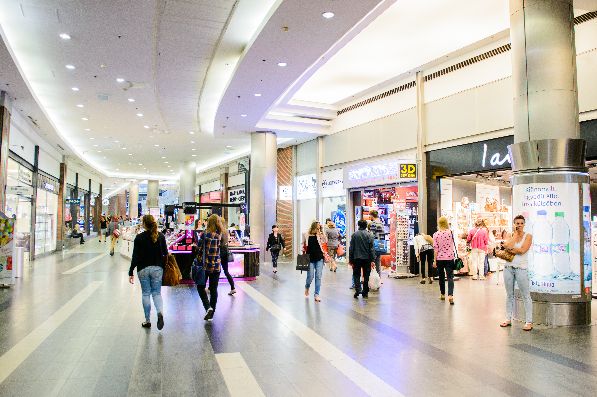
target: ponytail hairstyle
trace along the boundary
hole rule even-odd
[[[149,215],[144,215],[142,219],[143,226],[150,234],[151,239],[154,244],[157,240],[158,236],[158,226],[153,216],[148,214]]]

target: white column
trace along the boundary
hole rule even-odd
[[[179,204],[186,202],[195,202],[196,169],[196,164],[193,160],[189,162],[185,162],[181,164],[179,186]]]
[[[256,132],[251,135],[250,191],[250,206],[249,223],[251,240],[255,243],[261,245],[261,261],[265,260],[264,250],[271,227],[276,221],[277,157],[277,143],[275,133],[269,132]]]
[[[147,193],[147,208],[158,208],[159,206],[159,181],[157,180],[148,180]]]
[[[129,216],[130,216],[132,220],[139,217],[138,209],[139,195],[139,187],[138,183],[131,183],[129,193]]]
[[[425,154],[426,136],[424,126],[424,76],[422,72],[417,72],[416,77],[417,103],[416,101],[417,111],[417,151],[416,155],[417,171],[418,193],[420,198],[418,205],[418,215],[419,233],[427,233],[427,201],[426,158]]]

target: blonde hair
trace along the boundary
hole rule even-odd
[[[315,235],[317,234],[319,230],[318,229],[319,222],[317,221],[313,221],[309,229],[309,232],[307,232],[311,235]]]
[[[207,220],[207,225],[205,231],[211,233],[215,233],[220,234],[221,232],[221,223],[220,223],[218,215],[214,214],[211,214]]]
[[[152,215],[147,214],[143,216],[142,221],[144,228],[149,232],[151,240],[154,244],[157,240],[158,236],[158,227],[157,223]]]
[[[448,220],[445,216],[441,216],[438,220],[438,227],[440,230],[444,230],[449,229],[449,225]]]

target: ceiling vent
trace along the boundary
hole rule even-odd
[[[122,89],[125,91],[127,91],[131,89],[142,89],[146,88],[146,84],[142,82],[133,82],[127,81],[125,85],[124,85]]]

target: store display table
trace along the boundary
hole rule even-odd
[[[249,245],[245,246],[230,246],[229,250],[232,254],[235,262],[229,263],[229,270],[232,276],[235,277],[254,278],[259,275],[259,265],[260,247],[257,245]],[[238,274],[242,270],[242,274]]]

